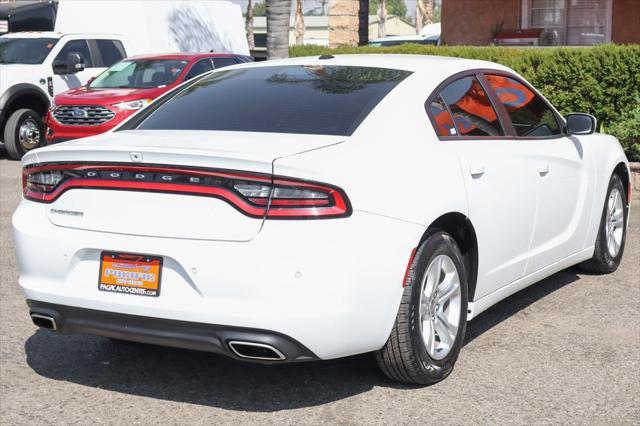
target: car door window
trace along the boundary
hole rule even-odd
[[[444,88],[441,92],[440,96],[451,112],[454,123],[457,136],[466,137],[489,136],[503,136],[504,132],[501,125],[495,110],[490,100],[483,87],[475,76],[467,76],[455,81]]]
[[[123,59],[124,59],[125,55],[124,49],[120,41],[114,40],[96,40],[97,47],[100,53],[102,60],[101,66],[105,67],[109,67]]]
[[[486,75],[485,77],[495,92],[498,98],[505,108],[515,129],[517,135],[523,137],[548,137],[562,134],[562,129],[551,107],[539,96],[518,80],[506,76],[498,75]]]
[[[187,80],[209,71],[213,70],[213,67],[209,58],[198,61],[192,66],[187,75],[185,79]]]
[[[64,60],[66,61],[70,53],[78,53],[83,60],[85,68],[90,68],[94,66],[90,53],[88,44],[86,40],[73,40],[66,43],[56,57],[56,60]]]
[[[216,69],[226,67],[228,66],[237,64],[237,61],[233,58],[213,58],[213,61]]]

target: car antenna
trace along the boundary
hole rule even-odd
[[[323,60],[331,59],[336,58],[333,55],[329,54],[324,54],[318,57],[320,58],[318,59]]]

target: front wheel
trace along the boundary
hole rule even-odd
[[[627,199],[623,183],[618,175],[614,174],[610,180],[595,244],[593,257],[589,260],[581,264],[581,268],[588,272],[603,274],[614,272],[618,267],[621,261],[624,250],[626,238],[626,228],[628,209]]]
[[[468,296],[467,278],[460,251],[455,241],[448,233],[438,231],[421,244],[411,265],[405,286],[396,320],[387,343],[376,354],[377,362],[386,376],[393,380],[405,383],[426,385],[441,381],[451,373],[463,343],[466,327]]]
[[[44,126],[42,119],[38,113],[30,109],[19,109],[11,114],[5,125],[4,134],[4,141],[8,154],[11,159],[18,160],[28,151],[44,145]]]

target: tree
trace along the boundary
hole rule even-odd
[[[295,31],[296,45],[300,45],[304,44],[304,40],[305,26],[302,8],[302,0],[296,0],[295,26]]]
[[[434,5],[433,0],[417,0],[416,7],[416,33],[420,33],[420,30],[426,25],[432,24],[434,21]]]
[[[387,0],[379,0],[377,9],[378,23],[378,38],[386,37],[386,30],[387,8]]]
[[[441,12],[442,8],[441,1],[436,1],[434,0],[433,15],[433,22],[436,23],[441,22]]]
[[[395,15],[401,17],[406,17],[408,10],[404,0],[387,0],[385,1],[388,14]],[[379,6],[379,0],[370,0],[370,10],[374,11],[378,10]]]
[[[264,2],[256,3],[254,4],[253,9],[253,15],[256,16],[266,16],[266,0]]]
[[[289,49],[289,32],[291,8],[291,0],[266,0],[267,26],[267,59],[272,59],[287,58]]]
[[[253,11],[252,0],[248,0],[247,7],[245,22],[245,27],[247,36],[247,40],[248,44],[250,50],[255,49],[255,40],[253,30]]]
[[[359,0],[332,0],[329,4],[329,46],[334,47],[342,45],[355,46],[358,44],[359,14],[358,16],[359,6]]]
[[[369,38],[369,0],[359,0],[359,7],[358,18],[359,22],[358,27],[358,45],[364,45],[368,44]]]

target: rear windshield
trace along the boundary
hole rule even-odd
[[[213,130],[338,135],[350,136],[360,123],[369,113],[391,90],[411,73],[407,71],[382,68],[339,66],[300,66],[296,65],[250,68],[220,71],[204,78],[181,92],[154,111],[138,125],[138,129],[193,130]]]

